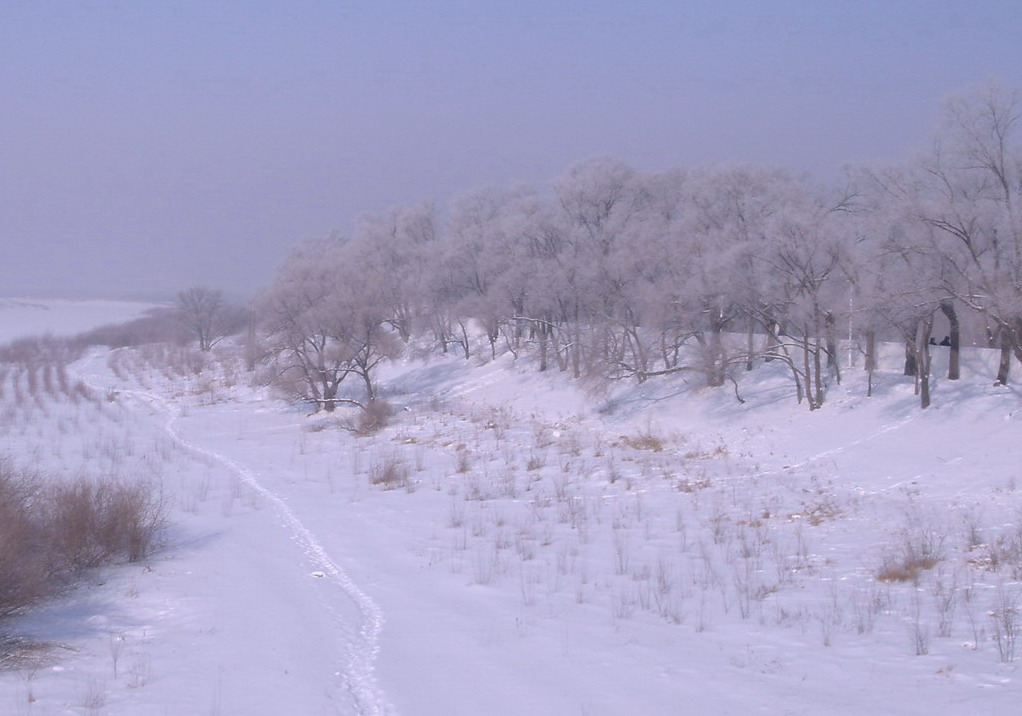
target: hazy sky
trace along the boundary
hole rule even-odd
[[[1022,88],[1022,7],[1017,0],[869,0],[739,1],[385,0],[191,0],[0,0],[0,295],[160,296],[199,283],[246,295],[271,281],[275,266],[298,240],[335,231],[350,233],[358,215],[425,199],[441,205],[467,189],[518,182],[544,185],[581,159],[608,153],[642,170],[735,161],[776,164],[828,176],[846,162],[902,158],[933,129],[943,96],[993,79]]]

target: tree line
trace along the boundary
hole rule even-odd
[[[792,378],[796,399],[814,409],[825,403],[828,386],[841,379],[840,337],[851,336],[869,374],[876,368],[877,340],[899,340],[905,345],[905,373],[916,377],[921,406],[929,406],[930,351],[936,321],[946,327],[951,356],[948,379],[958,379],[958,356],[964,332],[1001,351],[997,382],[1007,384],[1013,357],[1022,361],[1022,149],[1017,142],[1020,93],[993,83],[946,100],[931,145],[895,166],[847,168],[839,184],[824,186],[782,169],[744,166],[640,172],[611,157],[582,161],[549,187],[520,186],[475,191],[455,199],[442,212],[425,202],[362,218],[353,236],[316,239],[297,246],[253,306],[253,316],[279,383],[293,395],[328,411],[343,401],[363,405],[375,398],[374,369],[400,353],[412,336],[428,337],[437,350],[470,357],[480,334],[489,354],[529,352],[539,370],[557,369],[571,375],[642,381],[683,370],[698,375],[709,387],[734,383],[759,360],[781,361]],[[360,389],[341,391],[348,380]]]

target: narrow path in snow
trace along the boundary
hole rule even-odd
[[[167,416],[163,428],[173,442],[191,454],[219,463],[239,477],[244,484],[271,505],[280,517],[292,541],[298,545],[312,568],[312,576],[327,579],[336,585],[354,604],[359,614],[360,622],[356,638],[348,645],[346,665],[338,672],[358,714],[362,716],[390,715],[397,713],[376,682],[375,663],[379,650],[379,639],[384,622],[383,611],[349,576],[330,556],[315,535],[303,524],[284,499],[260,483],[253,471],[224,455],[200,446],[184,438],[175,427],[182,411],[165,398],[152,392],[115,387],[118,393],[150,406]],[[87,375],[80,372],[79,377],[92,388],[105,392],[109,386],[96,386],[90,379],[100,379],[97,374]]]
[[[349,645],[347,666],[340,674],[359,714],[370,716],[381,714],[393,714],[394,710],[375,681],[374,665],[379,649],[379,638],[384,622],[382,610],[347,574],[329,555],[319,541],[294,513],[283,499],[260,483],[251,470],[226,456],[200,446],[182,437],[174,427],[181,413],[173,404],[158,395],[141,391],[121,390],[121,393],[153,406],[169,416],[164,428],[171,439],[185,450],[220,463],[237,475],[244,484],[272,505],[282,519],[291,537],[301,549],[315,571],[313,576],[321,576],[334,582],[356,605],[361,618],[357,639]]]

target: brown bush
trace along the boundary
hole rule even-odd
[[[45,555],[45,533],[32,511],[37,491],[37,481],[30,475],[20,474],[11,467],[10,462],[4,459],[0,461],[0,616],[5,616],[31,603],[49,591],[51,581],[46,558],[40,559],[40,555]]]
[[[55,337],[50,335],[43,335],[18,339],[0,346],[0,361],[25,366],[38,366],[47,364],[56,365],[65,365],[81,357],[84,347],[79,343],[71,339]]]
[[[122,558],[135,562],[148,555],[152,548],[162,520],[162,507],[146,485],[81,479],[74,482],[53,486],[48,501],[48,527],[52,542],[54,557],[61,562],[57,567],[75,571],[79,571]]]
[[[80,479],[70,483],[47,486],[38,474],[15,468],[9,460],[0,458],[0,617],[16,612],[59,590],[89,568],[120,560],[137,561],[148,555],[155,547],[163,521],[163,508],[159,494],[146,483],[128,484],[116,481]]]
[[[368,402],[360,412],[356,432],[360,436],[366,436],[374,434],[388,425],[394,411],[390,404],[385,401],[377,399],[373,399]]]
[[[649,430],[645,430],[632,435],[624,435],[620,436],[620,443],[635,450],[647,450],[655,452],[661,452],[664,448],[663,440]]]
[[[169,308],[154,308],[146,312],[143,316],[124,323],[101,326],[76,336],[74,341],[82,346],[103,345],[114,348],[160,343],[168,343],[185,346],[191,339],[191,333],[181,322],[176,311]]]
[[[368,475],[370,484],[379,486],[386,490],[410,487],[410,471],[407,465],[396,455],[389,455],[376,461],[370,466]]]

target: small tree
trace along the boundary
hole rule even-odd
[[[258,303],[268,348],[276,370],[276,382],[294,397],[312,402],[317,410],[333,411],[338,404],[351,404],[363,408],[377,397],[372,373],[382,361],[396,357],[404,346],[389,319],[393,314],[385,279],[367,263],[360,262],[354,246],[344,239],[335,238],[307,241],[295,249],[278,272],[277,280],[263,295]],[[364,400],[338,396],[341,385],[350,374],[362,380],[366,395]]]
[[[242,311],[225,302],[221,291],[202,287],[194,287],[178,294],[177,304],[180,320],[197,339],[201,351],[208,351],[219,342],[239,329],[243,322]]]

